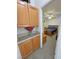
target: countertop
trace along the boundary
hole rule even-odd
[[[18,44],[23,42],[34,37],[38,35],[40,35],[40,33],[38,32],[34,33],[32,33],[28,34],[28,35],[24,33],[25,34],[18,35],[17,39],[18,38],[17,40]]]

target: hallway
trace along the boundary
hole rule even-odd
[[[55,50],[56,40],[56,35],[54,35],[51,37],[47,36],[47,41],[45,45],[44,44],[43,48],[38,49],[38,50],[33,53],[27,58],[25,59],[54,59]]]

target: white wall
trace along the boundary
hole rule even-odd
[[[40,46],[42,49],[42,31],[43,33],[42,28],[43,28],[42,25],[42,10],[39,6],[38,10],[39,8],[39,26],[40,38]]]
[[[61,26],[59,24],[59,26],[58,30],[59,28],[58,33],[58,37],[56,45],[55,55],[55,59],[61,59]],[[60,19],[60,18],[59,17],[59,19]]]
[[[48,20],[46,19],[44,23],[44,27],[48,27],[48,25],[60,25],[61,21],[60,15],[59,17],[58,17],[54,19]]]
[[[61,21],[60,15],[59,17],[56,17],[56,19],[53,19],[48,21],[48,25],[60,25]]]
[[[61,26],[61,16],[60,15],[56,17],[58,18],[56,18],[59,26],[60,24]]]
[[[18,45],[17,48],[17,59],[22,59],[19,49]]]
[[[47,22],[49,26],[50,25],[59,25],[58,20],[57,19],[54,19],[50,20]]]
[[[35,0],[30,0],[32,6],[35,6]]]
[[[35,0],[35,4],[41,8],[47,4],[47,3],[51,1],[52,0]]]
[[[42,31],[43,33],[42,28],[43,28],[42,25],[43,27],[42,20],[42,9],[39,3],[43,4],[42,3],[42,1],[40,0],[35,0],[35,6],[38,8],[39,12],[39,29],[38,29],[40,33],[40,48],[42,48]]]

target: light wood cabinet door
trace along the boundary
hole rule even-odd
[[[38,9],[29,5],[29,11],[30,23],[31,26],[37,26],[39,23],[39,18],[38,13]]]
[[[33,49],[32,44],[32,40],[30,39],[31,40],[27,40],[21,44],[19,44],[20,51],[23,58],[24,58],[32,53]]]
[[[17,3],[17,23],[18,27],[23,26],[21,27],[26,27],[29,23],[29,22],[28,9],[27,4],[23,4]]]
[[[37,36],[33,38],[33,49],[35,50],[39,48],[40,48],[40,36]]]

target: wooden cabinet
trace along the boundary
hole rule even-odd
[[[39,13],[38,15],[38,9],[34,7],[29,5],[28,3],[24,2],[18,1],[17,6],[17,23],[18,27],[24,27],[33,26],[37,26],[39,23],[39,17],[38,19],[39,15],[38,17]]]
[[[33,50],[38,50],[36,49],[40,48],[40,36],[37,36],[33,38]]]
[[[32,53],[34,52],[32,51],[38,50],[36,49],[40,48],[40,35],[38,35],[25,41],[17,45],[19,45],[20,52],[23,59],[25,58]]]
[[[23,58],[24,58],[30,54],[32,53],[33,49],[32,44],[32,40],[30,39],[31,40],[27,40],[21,44],[19,44],[20,51]]]
[[[24,26],[25,27],[29,25],[29,20],[28,9],[27,4],[25,4],[17,3],[17,22],[18,28],[20,26]]]
[[[44,33],[43,36],[43,43],[44,45],[46,43],[46,39],[47,37]]]
[[[39,20],[38,15],[38,9],[29,5],[29,13],[30,21],[30,25],[35,26],[36,26],[40,23],[37,22],[39,21],[38,18]]]

